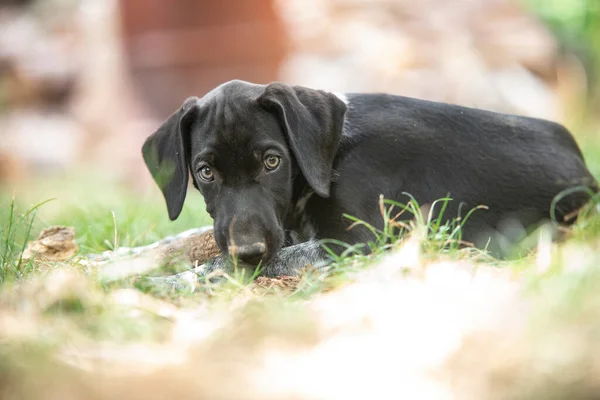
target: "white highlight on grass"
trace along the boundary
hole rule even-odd
[[[536,271],[538,274],[542,274],[548,271],[552,263],[552,234],[551,229],[545,226],[540,229],[539,234],[537,246],[536,259]]]

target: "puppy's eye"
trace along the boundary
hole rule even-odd
[[[205,165],[200,168],[199,173],[201,179],[207,182],[213,181],[214,179],[214,173],[211,167],[207,165]]]
[[[281,160],[278,156],[270,154],[270,155],[265,156],[264,161],[265,168],[270,171],[272,171],[276,169],[279,165]]]

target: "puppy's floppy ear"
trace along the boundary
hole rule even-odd
[[[268,85],[258,100],[265,108],[272,110],[276,113],[285,132],[291,149],[307,181],[319,196],[328,197],[329,193],[333,160],[337,152],[342,133],[344,116],[347,109],[345,103],[333,94],[322,91],[297,86],[291,87],[282,83],[273,83]]]
[[[180,214],[186,197],[189,175],[188,167],[190,154],[190,145],[189,132],[193,121],[197,114],[197,97],[190,97],[184,103],[181,108],[172,114],[144,143],[142,149],[143,158],[154,180],[162,191],[165,198],[170,219],[175,220]]]

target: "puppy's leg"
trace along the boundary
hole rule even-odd
[[[301,243],[281,249],[272,260],[260,268],[262,269],[261,275],[269,277],[284,276],[293,276],[298,275],[308,266],[318,269],[326,266],[331,263],[331,260],[321,246],[317,240],[312,240]]]

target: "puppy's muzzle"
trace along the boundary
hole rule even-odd
[[[265,243],[261,242],[255,242],[257,243],[242,245],[228,245],[228,252],[232,257],[236,257],[240,260],[246,263],[255,265],[258,264],[265,254],[267,249]]]

